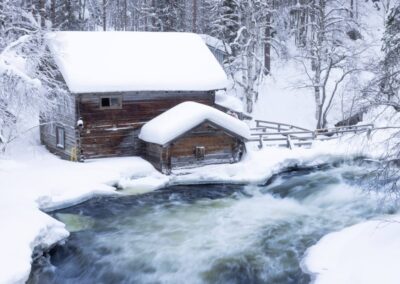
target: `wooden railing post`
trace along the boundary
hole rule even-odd
[[[287,147],[292,150],[293,149],[293,145],[291,140],[291,136],[289,135],[287,135]]]

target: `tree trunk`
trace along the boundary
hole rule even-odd
[[[151,2],[151,10],[153,15],[151,17],[151,25],[152,25],[150,30],[153,31],[157,30],[156,29],[156,19],[157,11],[156,2],[157,1],[153,0]]]
[[[315,86],[314,88],[315,104],[315,118],[317,121],[317,129],[323,128],[322,127],[321,120],[322,112],[321,95],[321,91],[319,86]]]
[[[264,73],[265,75],[269,75],[271,71],[271,14],[269,11],[266,16],[266,23],[265,34],[264,53]]]
[[[120,4],[120,0],[116,0],[117,4],[116,5],[116,14],[119,16],[112,16],[114,24],[114,27],[112,27],[116,30],[122,30],[122,27],[121,18],[124,19],[122,18],[124,17],[120,17],[121,8]]]
[[[316,108],[316,112],[315,114],[317,121],[317,129],[319,129],[322,127],[321,122],[322,109],[321,94],[321,73],[322,73],[321,69],[322,61],[320,51],[321,53],[320,46],[320,37],[321,36],[317,35],[318,39],[317,41],[318,46],[316,47],[320,50],[317,50],[316,55],[316,59],[313,64],[315,69],[314,80],[313,84],[314,86],[314,92]]]
[[[56,0],[51,0],[50,13],[50,18],[52,25],[53,29],[55,27],[56,23]]]
[[[197,0],[193,0],[193,9],[192,20],[193,32],[196,33],[197,33],[197,5],[198,7],[197,2]]]
[[[83,18],[81,19],[85,20],[86,14],[86,1],[88,0],[83,0],[83,4],[82,9],[83,13],[81,14],[83,14]]]
[[[324,130],[327,126],[327,118],[328,112],[326,111],[324,111],[322,117],[322,127]],[[321,111],[322,113],[322,110]]]
[[[102,17],[103,27],[103,31],[106,31],[107,29],[107,0],[103,0],[102,3],[102,7],[103,11],[101,12],[103,12]]]
[[[353,18],[354,18],[354,0],[350,0],[350,17]]]
[[[124,8],[122,9],[124,9],[123,13],[124,11],[123,18],[124,16],[123,22],[124,20],[124,26],[123,28],[126,32],[127,28],[127,6],[128,8],[127,1],[129,0],[124,0]]]
[[[3,39],[3,32],[5,23],[4,20],[5,22],[4,7],[4,0],[0,0],[0,35]],[[0,48],[2,43],[0,39]]]
[[[314,90],[315,96],[316,110],[317,128],[319,129],[323,127],[322,117],[323,105],[323,100],[321,97],[321,91],[322,83],[321,79],[323,58],[324,51],[325,33],[325,8],[326,0],[319,0],[317,5],[313,6],[313,12],[315,16],[316,29],[315,30],[316,41],[314,46],[316,59],[314,63],[315,67],[314,83]],[[325,97],[325,89],[323,94]]]
[[[39,0],[38,5],[39,3],[39,8],[40,22],[40,26],[43,28],[45,28],[46,18],[46,13],[45,0]]]

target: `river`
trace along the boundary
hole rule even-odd
[[[290,168],[272,177],[262,186],[248,185],[208,185],[174,186],[137,196],[98,197],[76,206],[54,212],[50,214],[65,223],[71,235],[65,244],[58,245],[34,262],[32,272],[28,283],[245,283],[310,283],[310,276],[301,271],[301,262],[307,249],[326,234],[380,215],[394,213],[394,205],[387,201],[383,203],[377,194],[365,190],[371,178],[366,175],[369,166],[359,160],[346,162],[339,161],[312,167]]]

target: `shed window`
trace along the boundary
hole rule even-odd
[[[197,146],[195,149],[195,156],[197,160],[204,160],[205,154],[205,147],[203,146]]]
[[[58,148],[65,149],[65,129],[61,127],[57,127],[56,130],[56,144]]]
[[[101,97],[100,102],[100,107],[103,109],[117,109],[121,108],[122,104],[122,100],[121,97],[115,96],[111,97]]]

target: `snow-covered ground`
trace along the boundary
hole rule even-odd
[[[378,283],[395,284],[400,282],[400,272],[398,268],[398,261],[400,258],[400,216],[398,216],[364,222],[327,235],[320,240],[317,244],[309,249],[303,262],[304,270],[309,272],[316,283],[320,284],[353,283],[374,284]]]

